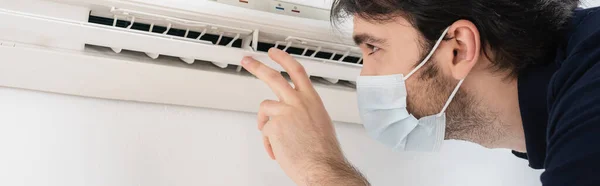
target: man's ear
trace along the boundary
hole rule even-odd
[[[459,20],[452,24],[449,29],[447,36],[452,44],[453,50],[453,59],[451,64],[447,64],[450,70],[452,77],[458,80],[465,79],[475,65],[479,59],[480,51],[481,48],[479,31],[475,25],[471,21],[465,20]]]

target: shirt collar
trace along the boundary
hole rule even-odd
[[[548,87],[552,75],[556,72],[557,68],[556,63],[548,63],[546,64],[533,65],[520,72],[518,79],[518,95],[520,110],[525,138],[527,154],[527,158],[529,161],[529,166],[535,169],[543,169],[546,155],[546,135],[548,119],[548,105],[547,103]]]

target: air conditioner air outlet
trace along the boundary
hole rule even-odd
[[[89,22],[108,26],[113,25],[116,27],[134,29],[132,30],[146,31],[154,33],[166,33],[168,35],[182,37],[190,39],[198,38],[198,40],[210,42],[210,43],[220,45],[226,45],[231,44],[232,47],[241,48],[243,40],[238,38],[232,43],[231,41],[236,37],[206,33],[199,30],[193,30],[156,25],[148,23],[135,22],[132,26],[130,20],[125,20],[110,18],[90,15]],[[357,55],[350,55],[344,56],[343,51],[333,52],[330,50],[322,48],[317,52],[317,47],[313,47],[313,49],[308,49],[299,47],[280,45],[281,43],[286,44],[285,42],[281,41],[277,42],[269,41],[271,39],[264,39],[268,41],[261,41],[262,37],[259,37],[258,46],[256,50],[265,52],[272,47],[276,47],[292,54],[304,56],[311,56],[317,59],[344,62],[354,64],[360,64],[361,58]],[[247,47],[251,47],[251,42],[249,42]],[[317,53],[313,56],[316,51]]]
[[[130,29],[155,33],[166,33],[166,35],[181,37],[189,39],[197,39],[201,41],[205,41],[213,44],[225,46],[231,43],[231,47],[242,48],[242,39],[236,39],[233,43],[231,42],[235,37],[222,36],[215,34],[207,33],[203,33],[198,31],[182,29],[178,28],[168,28],[167,26],[155,25],[145,23],[135,22],[130,28]],[[88,22],[103,25],[111,26],[115,22],[113,18],[94,16],[90,15]],[[131,25],[131,21],[125,20],[117,19],[115,26],[122,28],[127,28]]]
[[[124,30],[158,34],[171,37],[171,39],[179,39],[211,45],[242,49],[247,51],[266,52],[273,47],[281,49],[301,59],[313,61],[320,63],[342,65],[346,64],[350,65],[354,65],[354,68],[361,66],[362,60],[358,51],[357,47],[296,37],[270,33],[261,34],[259,30],[254,30],[249,33],[249,29],[198,22],[165,16],[115,8],[111,8],[110,12],[114,14],[113,18],[109,17],[95,16],[93,15],[107,15],[105,14],[96,14],[92,11],[90,14],[89,22],[95,24],[117,28]],[[348,78],[341,78],[334,76],[326,75],[312,74],[309,69],[309,75],[315,77],[321,77],[331,83],[337,83],[341,80],[349,81],[353,81],[354,77]],[[165,55],[158,51],[148,51],[129,49],[146,53],[149,58],[156,58],[160,55]],[[208,60],[204,58],[195,58],[188,56],[179,56],[179,58],[189,64],[193,63],[197,60]],[[213,64],[221,68],[225,68],[231,65],[237,66],[240,64],[234,64],[215,60]],[[113,51],[119,52],[124,48],[107,46],[113,48]],[[136,18],[135,15],[144,15],[144,18]],[[241,67],[236,67],[239,72]],[[220,31],[219,28],[227,28]],[[154,24],[156,22],[164,25]]]

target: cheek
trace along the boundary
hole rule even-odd
[[[366,76],[378,76],[383,75],[402,74],[406,75],[412,69],[411,62],[406,61],[406,59],[403,59],[396,54],[392,53],[387,53],[381,52],[365,58],[365,62],[362,70],[361,75]]]
[[[446,77],[439,74],[433,78],[425,80],[418,78],[413,78],[409,78],[406,83],[408,96],[407,99],[407,104],[409,112],[418,118],[431,115],[438,114],[448,100],[449,96],[454,88],[451,78]]]
[[[406,57],[401,56],[397,53],[393,53],[382,57],[382,61],[380,66],[379,71],[382,75],[398,74],[402,74],[406,76],[411,69],[412,71],[412,66],[410,65],[414,62],[406,59]]]
[[[385,68],[389,68],[387,63],[385,62],[388,61],[385,57],[385,55],[382,55],[378,53],[378,54],[371,55],[364,58],[364,60],[363,67],[361,72],[361,76],[370,76],[389,75],[385,73]]]
[[[428,82],[417,81],[417,79],[412,79],[406,82],[406,90],[408,95],[407,98],[407,106],[408,112],[418,118],[435,114],[434,108],[432,108],[434,104],[433,102],[435,96],[433,92],[427,90],[429,86],[432,86],[427,84]]]
[[[407,108],[409,112],[417,118],[423,117],[426,113],[425,113],[427,109],[423,107],[428,104],[426,99],[427,95],[423,95],[425,92],[423,87],[423,83],[417,82],[416,81],[416,80],[411,78],[411,79],[405,82],[406,83],[407,95]],[[422,86],[417,86],[420,84]]]
[[[417,78],[410,78],[406,83],[408,97],[407,98],[407,106],[409,113],[413,114],[417,118],[419,118],[436,114],[440,111],[443,106],[441,94],[443,94],[443,88],[429,80],[424,81]]]

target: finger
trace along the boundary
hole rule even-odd
[[[257,77],[268,85],[281,101],[287,100],[293,97],[295,93],[294,89],[290,85],[286,79],[277,71],[250,57],[243,57],[242,64],[245,69]]]
[[[279,143],[277,140],[279,140],[278,137],[277,131],[278,125],[277,120],[272,120],[265,124],[262,130],[261,131],[264,138],[263,139],[264,144],[266,149],[270,156],[275,159],[276,157],[275,152],[278,147]],[[268,141],[264,141],[266,137]],[[268,142],[268,147],[267,145]]]
[[[270,117],[279,116],[286,109],[288,109],[287,105],[283,103],[277,101],[271,100],[264,100],[260,105],[259,111],[258,114],[258,129],[261,130],[263,129],[264,125],[268,122]]]
[[[294,84],[296,89],[300,91],[313,89],[312,84],[308,76],[304,67],[296,60],[292,56],[285,52],[279,49],[275,48],[271,48],[268,52],[270,58],[282,66],[285,70],[290,76]]]
[[[257,126],[258,130],[262,130],[262,129],[266,123],[270,120],[270,117],[266,115],[266,113],[264,111],[260,110],[258,112],[257,122]]]
[[[275,156],[273,152],[272,147],[270,143],[269,138],[265,136],[263,136],[263,142],[265,149],[269,156],[272,160],[276,160]]]

